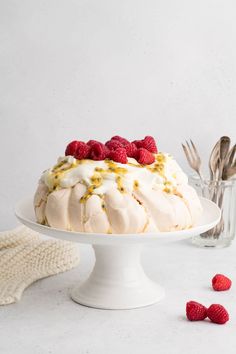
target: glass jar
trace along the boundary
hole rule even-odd
[[[221,210],[222,213],[220,222],[212,229],[193,238],[192,241],[195,244],[202,247],[224,247],[229,246],[232,240],[234,239],[236,231],[236,177],[229,180],[211,181],[213,180],[202,180],[197,176],[191,176],[189,180],[190,184],[196,189],[198,195],[211,200],[217,204]]]

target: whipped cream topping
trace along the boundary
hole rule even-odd
[[[188,178],[174,159],[169,154],[163,153],[159,153],[155,155],[155,162],[150,165],[141,165],[134,159],[128,157],[128,164],[123,164],[108,160],[101,161],[85,160],[77,160],[72,156],[60,157],[56,165],[43,173],[41,179],[51,191],[75,186],[79,182],[85,185],[89,194],[95,194],[99,195],[107,193],[111,189],[116,188],[121,192],[126,192],[131,193],[136,188],[148,186],[150,188],[156,190],[163,190],[168,193],[172,192],[180,185],[188,183]]]

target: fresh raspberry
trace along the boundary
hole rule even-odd
[[[123,163],[121,164],[126,164],[128,162],[127,159],[127,154],[125,148],[120,147],[115,150],[111,150],[109,156],[110,159],[116,162]]]
[[[87,143],[88,146],[91,146],[97,143],[102,144],[101,142],[94,140],[89,140]]]
[[[119,147],[123,147],[126,151],[128,157],[135,157],[135,154],[137,150],[137,148],[135,144],[131,143],[126,139],[122,137],[118,136],[113,136],[106,144],[106,145],[110,150],[114,150],[118,148]]]
[[[136,140],[133,142],[137,147],[138,148],[144,148],[150,152],[155,153],[157,153],[158,152],[155,140],[152,136],[147,136],[142,140]]]
[[[135,140],[132,142],[137,148],[141,148],[142,146],[142,140]]]
[[[93,160],[104,160],[108,155],[109,151],[105,145],[99,142],[95,142],[91,145],[90,150],[90,152],[89,157]]]
[[[134,143],[130,143],[129,147],[127,150],[126,148],[127,154],[128,157],[136,158],[137,151],[138,149]]]
[[[123,146],[124,146],[130,143],[129,142],[127,139],[126,139],[122,137],[117,135],[118,136],[114,136],[110,139],[113,140],[119,141]]]
[[[115,150],[118,148],[122,148],[123,146],[123,144],[117,140],[110,140],[105,143],[105,144],[110,151]]]
[[[227,311],[222,305],[218,304],[213,304],[208,308],[207,313],[207,315],[211,321],[218,324],[222,324],[226,323],[229,319],[229,315]]]
[[[203,305],[197,302],[193,301],[189,301],[186,305],[186,315],[189,321],[197,321],[204,320],[207,316],[207,308]]]
[[[67,156],[69,155],[74,156],[74,154],[77,148],[79,141],[74,141],[70,142],[67,146],[65,152],[66,157]]]
[[[81,160],[89,157],[90,149],[90,148],[86,143],[82,142],[78,142],[76,150],[74,154],[74,157],[79,160]]]
[[[229,290],[230,288],[232,283],[230,279],[227,277],[221,274],[216,274],[212,279],[212,286],[215,291],[222,291]]]
[[[155,160],[155,158],[152,153],[147,150],[144,148],[138,148],[138,149],[136,153],[136,160],[141,164],[152,164]]]
[[[105,150],[106,157],[104,158],[108,157],[110,150],[102,143],[98,141],[94,140],[90,140],[87,142],[87,146],[88,144],[91,148],[94,144],[99,144],[101,145],[103,150]]]
[[[134,158],[136,156],[137,148],[133,143],[129,143],[129,141],[127,144],[123,146],[125,149],[128,157],[132,157]]]
[[[143,145],[142,147],[153,153],[157,153],[158,152],[155,140],[152,136],[146,136],[143,140]]]

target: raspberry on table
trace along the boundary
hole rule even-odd
[[[186,315],[189,321],[197,321],[204,320],[207,316],[207,308],[203,305],[195,301],[188,301],[186,305]]]
[[[229,319],[229,315],[227,311],[222,305],[218,304],[213,304],[208,308],[207,313],[207,315],[211,321],[218,324],[222,324],[226,323]]]
[[[232,282],[229,278],[222,274],[216,274],[212,279],[212,286],[215,291],[225,291],[230,289],[232,284]]]

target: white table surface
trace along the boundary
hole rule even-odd
[[[20,303],[0,307],[0,354],[107,354],[139,354],[143,353],[152,354],[185,354],[212,353],[236,354],[236,284],[234,283],[231,290],[227,292],[214,292],[211,288],[211,278],[217,273],[223,273],[229,276],[234,282],[236,278],[236,242],[228,248],[222,249],[202,249],[192,246],[188,239],[160,247],[145,248],[143,254],[143,261],[147,274],[166,288],[166,298],[159,303],[145,308],[130,310],[99,310],[78,305],[71,300],[68,291],[76,282],[80,282],[87,277],[93,265],[94,259],[92,248],[86,245],[79,245],[81,256],[81,262],[77,268],[62,274],[38,281],[26,290]],[[201,322],[190,322],[185,319],[185,305],[188,300],[194,300],[204,303],[207,307],[212,303],[222,303],[230,312],[230,321],[224,325],[217,325],[207,321]]]

